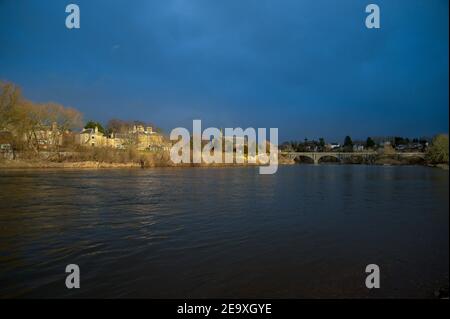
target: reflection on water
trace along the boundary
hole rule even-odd
[[[229,297],[285,297],[289,298],[318,297],[431,297],[435,289],[448,285],[449,252],[448,187],[448,172],[424,167],[389,167],[330,165],[321,166],[298,166],[280,167],[276,175],[259,175],[257,168],[116,170],[24,170],[0,172],[0,297],[142,297],[162,298]],[[379,264],[382,273],[381,289],[369,291],[365,287],[365,266],[371,263]],[[72,262],[81,267],[81,289],[65,289],[65,266]]]

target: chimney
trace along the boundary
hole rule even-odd
[[[98,127],[96,125],[94,131],[96,133],[98,133]]]

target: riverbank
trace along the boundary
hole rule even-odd
[[[136,168],[172,167],[182,168],[195,167],[232,167],[253,166],[257,166],[257,164],[247,163],[237,164],[239,163],[231,164],[224,163],[222,164],[208,164],[204,163],[200,164],[175,164],[169,161],[154,163],[145,161],[120,163],[116,162],[90,161],[62,162],[58,162],[39,160],[2,160],[0,163],[0,169],[56,169],[54,168],[69,169],[100,169],[105,168],[109,169]],[[284,165],[281,162],[280,165]]]
[[[5,160],[0,162],[0,169],[36,169],[59,168],[87,168],[91,169],[96,168],[139,168],[141,167],[140,163],[136,163],[132,162],[128,163],[111,163],[90,161],[76,162],[59,162],[43,161],[21,160]]]
[[[428,166],[436,168],[439,168],[445,170],[449,170],[449,165],[447,164],[437,164],[435,165],[428,165]]]
[[[165,167],[175,167],[179,168],[198,167],[232,167],[253,166],[257,166],[257,164],[246,163],[240,164],[185,164],[174,164],[169,161],[164,163],[162,162],[157,163],[139,162],[127,162],[123,163],[115,162],[91,161],[61,162],[38,160],[0,160],[0,169],[85,169],[107,169],[142,168]],[[342,164],[357,165],[396,166],[412,165],[425,166],[447,170],[449,170],[449,164],[434,164],[405,161],[400,161],[393,159],[388,159],[384,158],[371,163],[359,163],[351,162]],[[295,161],[283,158],[279,158],[278,165],[295,165],[299,163]]]

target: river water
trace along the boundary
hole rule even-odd
[[[448,285],[449,259],[449,171],[417,166],[396,167],[353,165],[294,165],[280,167],[276,175],[259,175],[257,168],[217,168],[101,170],[18,170],[0,171],[0,297],[137,297],[160,298],[202,298],[206,297],[255,298],[433,297],[434,290]],[[369,264],[378,264],[381,274],[381,288],[369,290],[365,285],[365,267]],[[69,264],[78,264],[81,272],[81,289],[67,289],[65,267]]]

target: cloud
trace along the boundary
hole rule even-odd
[[[125,1],[108,2],[107,10],[98,2],[79,0],[83,27],[75,33],[60,27],[61,7],[53,3],[43,4],[31,1],[32,11],[24,5],[2,4],[13,6],[0,11],[0,40],[8,45],[8,50],[0,50],[0,76],[15,80],[36,98],[54,100],[56,93],[61,101],[79,108],[91,118],[124,117],[134,116],[163,124],[169,129],[188,119],[190,113],[215,126],[279,126],[281,138],[316,137],[322,135],[337,139],[348,134],[358,136],[390,134],[423,135],[448,129],[448,1],[435,1],[425,4],[419,0],[406,4],[396,1],[379,1],[382,17],[382,29],[370,31],[364,27],[366,1],[333,1],[329,0],[287,1],[263,0],[193,1],[134,1],[132,5]],[[3,12],[14,12],[11,17]]]

